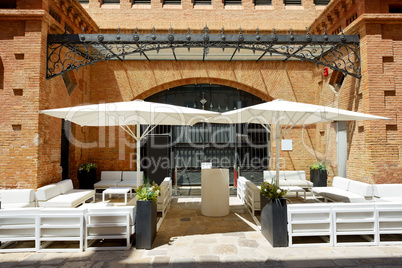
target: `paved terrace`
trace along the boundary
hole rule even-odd
[[[6,253],[0,254],[0,267],[143,267],[402,267],[402,246],[329,247],[273,248],[261,234],[248,212],[235,196],[230,196],[230,213],[227,217],[213,218],[202,216],[200,210],[201,197],[174,197],[172,205],[158,233],[152,250],[138,250],[134,248],[128,251],[86,251],[82,253]]]

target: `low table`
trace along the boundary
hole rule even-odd
[[[293,192],[297,193],[296,194],[296,197],[298,197],[299,192],[304,193],[303,202],[305,202],[306,198],[306,190],[301,187],[297,186],[283,186],[279,188],[286,190],[287,190],[288,193]]]
[[[103,191],[102,196],[102,201],[105,202],[105,194],[109,194],[109,198],[111,198],[111,195],[114,194],[124,194],[125,199],[124,204],[127,204],[127,194],[130,193],[130,197],[132,197],[132,188],[130,187],[110,187]]]

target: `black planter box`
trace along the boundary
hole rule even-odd
[[[313,187],[327,187],[327,171],[325,170],[316,170],[310,169],[310,181],[313,182]]]
[[[81,189],[94,189],[94,185],[96,182],[96,171],[97,170],[93,169],[88,172],[86,171],[78,171],[78,175],[79,187]]]
[[[282,198],[278,199],[269,199],[264,196],[261,196],[261,231],[265,238],[270,242],[273,247],[288,247],[287,218],[287,210],[286,199]]]
[[[152,201],[137,201],[136,212],[136,223],[135,227],[136,239],[136,249],[152,249],[152,244],[154,240],[156,235],[157,217],[157,206],[156,202],[151,200]]]

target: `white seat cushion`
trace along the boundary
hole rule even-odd
[[[116,187],[118,183],[117,181],[100,181],[94,184],[94,186],[95,190],[97,188],[101,189],[105,189],[111,187]],[[119,186],[122,187],[124,186]],[[129,187],[128,185],[127,187]]]
[[[369,202],[362,196],[354,193],[341,189],[334,187],[313,187],[312,190],[315,193],[328,198],[334,201],[347,203],[362,202]]]
[[[77,205],[94,196],[94,190],[78,190],[78,189],[69,192],[65,194],[57,196],[53,198],[42,204],[40,204],[44,207],[62,207],[69,208],[74,207]]]

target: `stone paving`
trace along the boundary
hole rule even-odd
[[[315,247],[293,248],[273,248],[261,234],[247,211],[239,202],[236,197],[230,197],[231,211],[227,217],[213,218],[202,216],[200,212],[200,197],[181,197],[173,199],[173,203],[161,227],[151,250],[138,250],[133,248],[127,251],[100,251],[96,252],[88,251],[81,253],[6,253],[0,254],[0,267],[134,267],[402,267],[402,246],[362,247]]]

